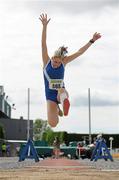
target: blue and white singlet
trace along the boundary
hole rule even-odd
[[[49,100],[56,102],[57,104],[59,103],[57,99],[58,90],[57,89],[64,87],[64,83],[63,81],[64,77],[64,73],[65,69],[63,63],[57,68],[53,68],[51,64],[51,60],[50,59],[44,68],[43,72],[44,74],[45,91],[46,99]]]

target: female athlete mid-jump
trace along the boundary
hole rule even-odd
[[[70,105],[68,93],[65,88],[65,85],[63,81],[64,79],[64,74],[65,68],[67,64],[68,63],[72,61],[81,55],[97,40],[102,37],[101,36],[100,33],[94,33],[94,34],[91,39],[92,40],[89,40],[87,44],[86,44],[82,47],[76,52],[68,56],[67,55],[67,47],[62,46],[57,49],[54,53],[52,57],[50,59],[48,52],[46,40],[47,30],[47,26],[50,20],[50,19],[47,18],[47,14],[41,14],[39,19],[41,20],[43,26],[42,33],[42,49],[43,69],[44,75],[45,91],[47,103],[47,110],[48,122],[51,127],[56,127],[56,126],[58,123],[59,119],[58,115],[61,116],[64,114],[64,116],[67,116],[69,111]],[[61,103],[63,111],[59,108],[59,103]]]

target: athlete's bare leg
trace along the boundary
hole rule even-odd
[[[59,104],[58,107],[58,114],[61,118],[63,115],[63,111],[61,110]]]
[[[53,102],[54,101],[47,100],[47,108],[48,122],[51,127],[56,127],[56,125],[57,125],[59,121],[58,114],[58,107],[57,103]]]

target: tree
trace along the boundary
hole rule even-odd
[[[54,134],[53,130],[51,130],[50,128],[46,130],[48,131],[45,132],[45,139],[44,140],[48,142],[49,145],[53,145],[52,144],[54,140]]]
[[[38,119],[36,119],[33,125],[33,128],[34,140],[40,140],[44,139],[43,136],[44,138],[43,134],[52,129],[48,126],[48,124],[46,120]]]

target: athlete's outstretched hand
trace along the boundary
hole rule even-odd
[[[47,15],[48,14],[41,14],[39,18],[41,21],[43,25],[43,26],[47,26],[48,22],[49,24],[50,18],[48,20]]]
[[[101,37],[100,33],[95,32],[92,39],[95,41],[99,39],[100,37],[101,39]]]

